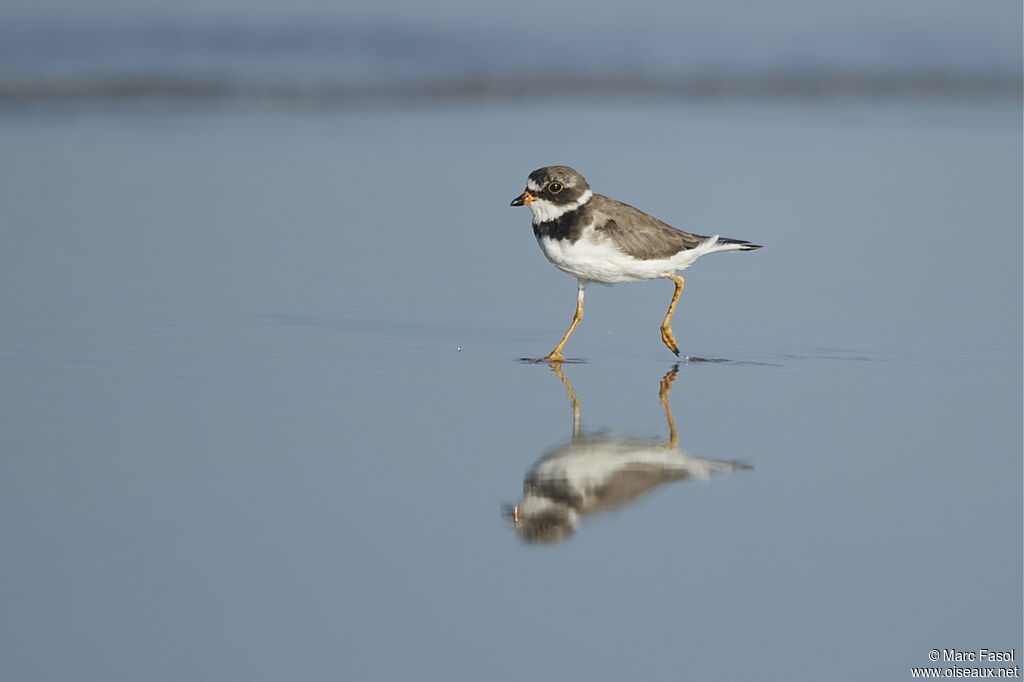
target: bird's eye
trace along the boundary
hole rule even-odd
[[[563,185],[558,182],[552,182],[547,185],[547,190],[552,194],[557,194],[563,190]]]

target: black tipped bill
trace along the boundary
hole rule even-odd
[[[536,198],[527,190],[511,201],[510,206],[521,206],[530,204]]]

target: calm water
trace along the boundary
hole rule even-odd
[[[0,121],[0,216],[0,535],[3,539],[0,680],[563,679],[905,679],[933,648],[1016,649],[1021,656],[1021,143],[1019,103],[896,100],[869,105],[845,100],[767,105],[749,101],[502,104],[299,114],[156,113],[128,109],[4,116]],[[521,497],[524,478],[540,458],[573,438],[572,386],[584,431],[597,439],[669,438],[658,390],[675,363],[656,333],[672,287],[663,281],[588,290],[587,316],[568,346],[563,380],[548,367],[516,361],[549,352],[573,314],[575,282],[546,264],[530,234],[528,211],[509,208],[530,170],[549,163],[572,163],[596,188],[694,231],[756,241],[760,252],[711,255],[690,269],[674,327],[685,354],[729,362],[681,362],[669,397],[683,458],[744,462],[753,468],[669,483],[615,511],[583,518],[575,535],[557,544],[525,544],[500,510]]]

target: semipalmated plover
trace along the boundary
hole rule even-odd
[[[574,169],[566,166],[550,166],[537,169],[530,174],[525,191],[511,202],[512,206],[528,205],[532,212],[534,234],[544,254],[553,265],[578,279],[577,307],[570,326],[557,346],[542,361],[564,362],[563,348],[582,318],[585,286],[591,282],[610,284],[664,278],[674,281],[675,290],[660,329],[662,342],[678,357],[679,348],[670,325],[674,310],[686,281],[675,273],[686,268],[703,255],[720,251],[747,251],[761,247],[742,240],[693,234],[673,227],[631,206],[592,192],[585,178]]]
[[[518,504],[505,506],[505,513],[512,520],[516,533],[525,541],[549,543],[566,539],[575,532],[583,516],[610,511],[631,503],[664,484],[687,479],[706,480],[715,474],[752,468],[743,462],[710,460],[692,456],[678,447],[678,435],[668,396],[679,369],[675,365],[661,380],[659,394],[668,426],[668,440],[659,440],[615,437],[606,432],[586,433],[581,428],[580,405],[572,385],[562,372],[560,362],[550,365],[565,387],[572,404],[573,413],[572,442],[548,451],[528,472],[523,483],[523,497]]]

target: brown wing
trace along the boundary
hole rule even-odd
[[[601,486],[595,490],[593,496],[588,499],[580,511],[585,514],[611,510],[644,495],[660,485],[689,477],[691,473],[685,469],[672,469],[657,465],[641,464],[632,464],[616,472]]]
[[[631,206],[601,195],[595,195],[587,205],[594,214],[596,228],[614,239],[623,252],[641,260],[663,259],[670,257],[683,250],[694,248],[708,237],[686,232],[673,227]]]

